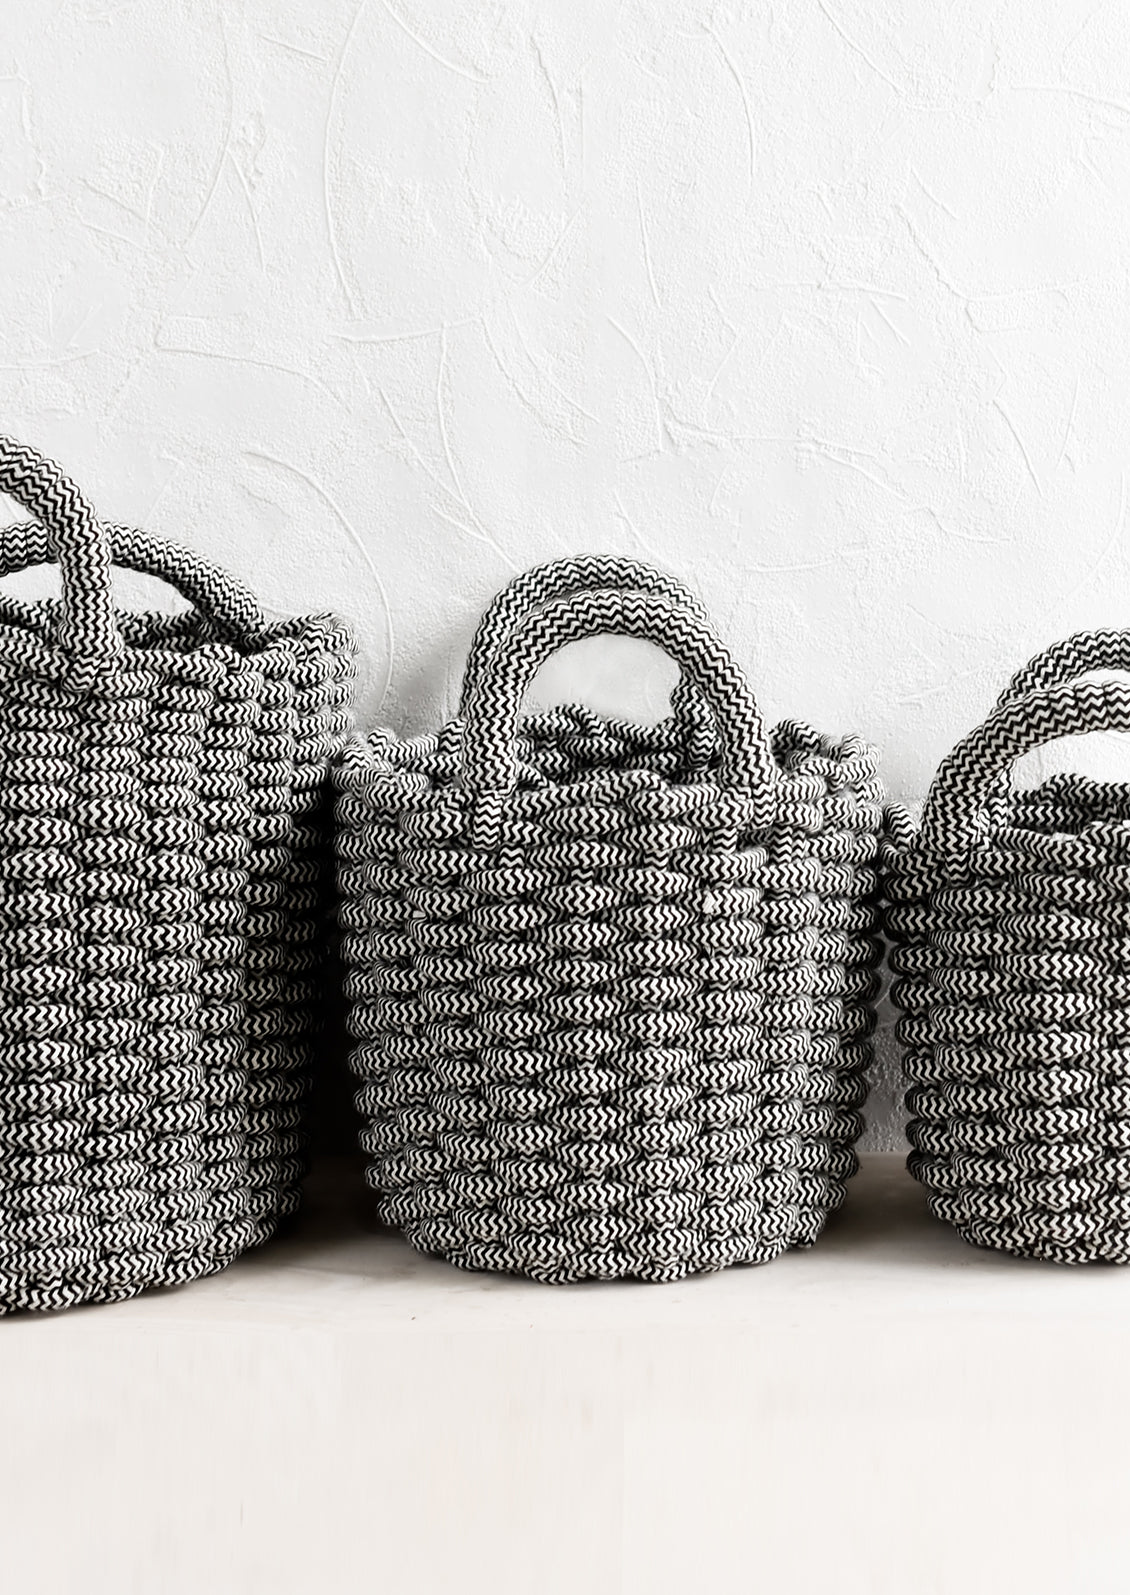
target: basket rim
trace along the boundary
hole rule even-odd
[[[463,791],[457,774],[464,723],[456,718],[447,721],[438,731],[403,736],[389,727],[379,726],[368,732],[355,731],[348,737],[335,769],[335,780],[341,792],[365,791],[374,783],[403,782],[417,792],[423,789],[438,797]],[[520,731],[522,761],[536,763],[536,751],[576,734],[609,737],[642,759],[672,750],[678,743],[673,718],[648,724],[602,713],[575,702],[523,716]],[[795,785],[814,775],[843,774],[856,766],[855,782],[879,780],[877,751],[855,732],[837,736],[823,733],[800,721],[785,718],[771,729],[770,740],[779,780]],[[674,780],[654,769],[646,770],[661,785],[675,789],[706,785],[722,791],[715,764],[687,779]],[[564,779],[545,774],[539,784],[571,790],[584,780],[610,773],[610,768],[602,766]],[[436,773],[432,767],[439,760],[450,762],[452,773]]]
[[[976,853],[966,849],[961,856],[969,863],[981,849],[1011,845],[1019,860],[1050,849],[1058,842],[1065,844],[1092,841],[1101,848],[1117,837],[1130,847],[1130,781],[1105,780],[1079,772],[1055,772],[1034,788],[1012,789],[985,807],[986,821],[977,838]],[[921,805],[916,812],[908,813],[909,833],[891,840],[888,846],[889,869],[893,872],[922,860],[948,860],[952,855],[944,846],[932,845],[921,823]],[[1026,816],[1037,816],[1042,804],[1070,800],[1082,811],[1079,820],[1069,828],[1024,822]],[[1126,811],[1120,815],[1109,812],[1116,804]],[[1054,860],[1044,859],[1050,867]]]
[[[350,624],[330,611],[284,616],[266,621],[262,639],[246,644],[210,633],[208,619],[194,608],[175,610],[115,608],[114,615],[125,639],[125,651],[110,672],[110,683],[137,670],[183,668],[187,660],[213,661],[228,668],[236,661],[268,665],[293,653],[294,645],[318,640],[327,652],[356,656],[356,639]],[[73,659],[56,641],[61,607],[58,597],[24,601],[0,593],[0,675],[33,677],[65,687],[74,673]]]

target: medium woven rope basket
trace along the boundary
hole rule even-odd
[[[1124,683],[1077,680],[1090,672],[1130,669],[1130,632],[1081,633],[1039,655],[1015,677],[992,715],[945,759],[934,779],[917,836],[905,832],[890,861],[888,919],[910,1113],[911,1171],[926,1187],[931,1210],[972,1242],[1022,1256],[1069,1263],[1130,1258],[1130,786],[1056,774],[1032,791],[1012,790],[1008,773],[1019,756],[1053,739],[1089,732],[1130,730],[1130,692]]]
[[[466,1267],[519,1272],[551,1283],[630,1276],[659,1281],[767,1258],[815,1240],[855,1168],[875,998],[877,857],[886,817],[872,755],[856,738],[836,743],[790,721],[767,736],[745,678],[689,593],[675,580],[631,561],[591,558],[543,566],[516,580],[487,611],[470,651],[461,716],[434,736],[403,742],[387,731],[350,742],[339,770],[339,877],[359,1105],[380,1214],[419,1248]],[[661,645],[682,667],[672,717],[660,725],[633,725],[572,706],[522,718],[523,695],[540,664],[566,643],[605,631],[629,634]]]
[[[302,1116],[319,1014],[330,842],[326,771],[348,728],[354,668],[352,639],[328,616],[268,623],[243,587],[193,554],[98,520],[81,494],[50,462],[12,440],[0,438],[0,489],[36,518],[0,534],[0,575],[49,561],[61,567],[62,599],[31,604],[0,596],[0,1291],[0,1312],[115,1300],[210,1273],[266,1237],[296,1205],[304,1166]],[[116,613],[112,598],[112,563],[157,576],[177,587],[195,607],[180,615]]]

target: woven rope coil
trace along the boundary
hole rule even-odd
[[[188,552],[98,520],[84,498],[53,464],[11,439],[0,438],[0,489],[38,518],[0,534],[0,574],[57,559],[62,576],[62,599],[31,604],[0,595],[0,1220],[0,1312],[115,1300],[215,1271],[267,1236],[296,1205],[304,1163],[303,1109],[320,1013],[330,848],[327,773],[349,726],[354,671],[353,642],[341,623],[324,616],[269,623],[241,585]],[[116,613],[109,584],[113,563],[149,572],[177,586],[197,608],[174,616]]]
[[[1123,682],[1076,680],[1095,671],[1125,670],[1130,663],[1130,635],[1106,631],[1081,634],[1040,654],[1014,678],[990,718],[947,757],[934,780],[918,835],[904,832],[887,873],[888,921],[910,1114],[911,1171],[927,1188],[931,1210],[975,1244],[1057,1262],[1130,1261],[1130,1016],[1126,1004],[1130,958],[1130,786],[1056,774],[1032,791],[1012,791],[1008,770],[1019,756],[1053,739],[1096,731],[1130,731],[1130,691]]]
[[[631,1276],[660,1281],[770,1257],[816,1238],[854,1170],[877,981],[876,866],[885,817],[872,755],[856,738],[836,743],[790,721],[768,737],[742,673],[682,584],[635,562],[594,557],[542,566],[515,581],[488,609],[470,651],[461,716],[434,736],[402,742],[388,731],[350,741],[338,773],[339,882],[363,1139],[382,1216],[419,1248],[466,1267],[520,1272],[550,1282]],[[610,630],[647,638],[665,648],[682,668],[672,717],[658,726],[631,725],[573,706],[521,718],[523,694],[539,664],[567,641]]]

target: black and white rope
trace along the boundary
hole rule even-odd
[[[911,1170],[927,1189],[932,1210],[974,1243],[1057,1262],[1130,1261],[1130,1024],[1125,996],[1130,978],[1130,786],[1057,774],[1032,791],[1013,791],[1006,777],[1015,759],[1052,739],[1094,731],[1130,730],[1130,691],[1123,682],[1072,681],[1078,674],[1123,668],[1130,654],[1124,633],[1087,633],[1047,650],[1016,675],[993,714],[943,761],[931,790],[919,834],[895,848],[887,878],[889,929],[910,1113]]]
[[[267,1236],[296,1205],[304,1163],[303,1109],[321,1012],[330,847],[326,776],[348,730],[354,670],[352,640],[331,616],[268,623],[245,588],[196,557],[124,528],[103,526],[59,469],[19,444],[0,438],[0,489],[40,519],[0,535],[0,574],[58,557],[63,597],[35,605],[0,598],[0,1209],[0,1313],[117,1299],[212,1272]],[[199,608],[177,616],[115,613],[109,580],[113,560],[171,581]]]
[[[1034,691],[1067,684],[1093,672],[1130,672],[1130,633],[1108,629],[1079,633],[1053,644],[1035,656],[1013,678],[998,701],[1002,704],[1022,698]]]
[[[553,560],[520,573],[490,601],[476,630],[466,662],[458,718],[465,718],[480,680],[496,658],[505,660],[513,630],[529,617],[555,601],[598,590],[627,592],[664,597],[685,613],[709,625],[709,618],[698,596],[674,575],[633,559],[599,554]],[[685,728],[687,768],[701,767],[707,763],[716,745],[712,716],[685,673],[680,675],[672,695],[671,707]]]
[[[407,743],[386,731],[349,742],[339,773],[339,881],[360,1106],[382,1218],[403,1228],[412,1244],[464,1266],[521,1272],[550,1282],[631,1276],[660,1280],[767,1258],[816,1238],[854,1170],[877,981],[876,870],[886,817],[871,752],[853,738],[837,744],[789,722],[767,737],[742,672],[674,581],[630,563],[594,559],[538,569],[494,602],[473,649],[465,719]],[[634,726],[573,706],[521,719],[522,696],[538,664],[570,639],[610,629],[647,637],[674,653],[684,672],[677,713],[659,726]],[[704,704],[711,748],[701,757]]]

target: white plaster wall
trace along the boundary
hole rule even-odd
[[[750,673],[767,712],[863,732],[879,746],[893,792],[918,799],[942,753],[985,712],[998,685],[1039,644],[1081,626],[1127,619],[1126,441],[1130,431],[1130,19],[1120,0],[753,0],[231,0],[4,0],[0,7],[0,425],[55,453],[109,513],[192,544],[244,574],[272,608],[335,607],[356,623],[365,654],[363,716],[418,730],[451,711],[465,642],[484,599],[525,563],[571,550],[608,549],[654,558],[698,586]],[[593,644],[548,671],[541,692],[586,691],[604,707],[659,712],[666,674],[637,644]],[[898,1144],[898,1109],[880,1088],[871,1142]]]

